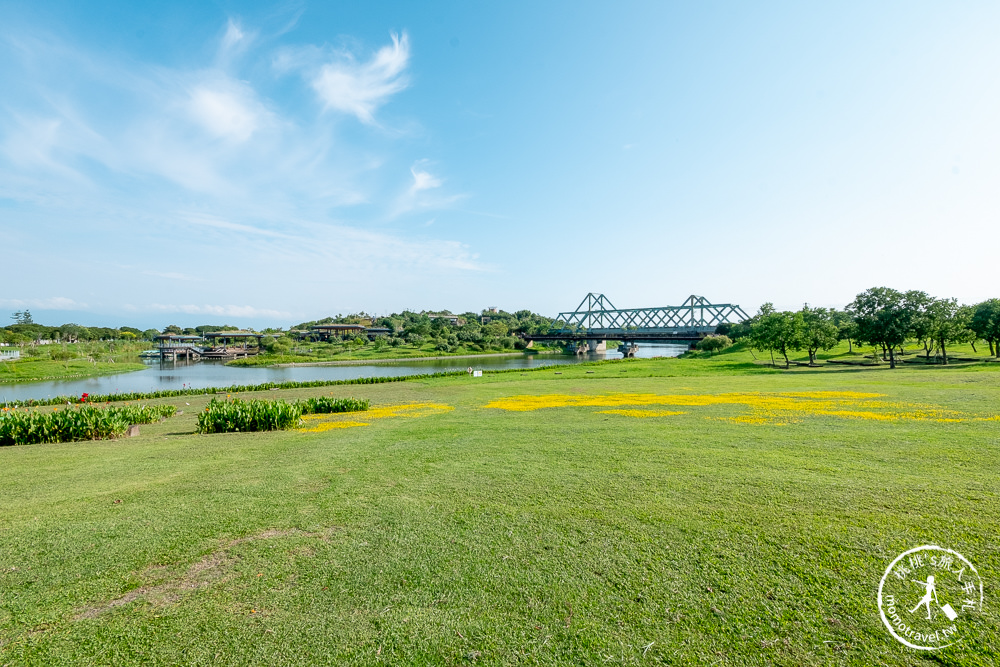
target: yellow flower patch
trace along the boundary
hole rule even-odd
[[[598,411],[599,414],[614,414],[640,418],[657,417],[688,414],[687,412],[679,411],[638,410],[632,409],[615,409],[611,410],[606,410]]]
[[[485,404],[485,408],[522,412],[561,407],[608,407],[617,409],[598,411],[602,414],[616,414],[640,418],[685,413],[636,409],[640,407],[660,405],[689,407],[722,406],[729,405],[744,409],[744,413],[732,416],[710,418],[737,424],[763,425],[783,425],[798,421],[801,416],[830,416],[839,418],[889,422],[900,421],[922,421],[953,422],[985,419],[925,404],[883,401],[884,395],[875,393],[818,391],[810,392],[766,393],[760,392],[736,392],[716,394],[661,394],[620,393],[601,395],[577,395],[553,394],[532,396],[520,395],[497,399]],[[998,417],[986,417],[992,420]]]
[[[297,430],[303,432],[314,433],[327,431],[332,429],[349,428],[368,425],[373,421],[379,419],[401,417],[418,418],[453,411],[453,407],[445,404],[435,403],[411,403],[376,407],[363,412],[320,414],[303,415],[302,419],[306,424]]]

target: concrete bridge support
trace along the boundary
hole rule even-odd
[[[634,343],[628,344],[629,343],[624,343],[619,346],[619,350],[623,355],[624,358],[634,358],[638,351],[638,345]]]
[[[606,340],[589,339],[587,343],[590,353],[605,353],[607,349]]]

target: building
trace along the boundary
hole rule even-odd
[[[454,326],[458,326],[465,323],[459,316],[450,314],[442,313],[427,313],[427,315],[431,320],[438,319],[444,319]]]
[[[326,325],[314,325],[306,335],[314,338],[318,340],[330,340],[339,337],[353,337],[364,336],[370,339],[380,336],[389,335],[393,333],[390,329],[382,327],[367,327],[357,324],[326,324]]]

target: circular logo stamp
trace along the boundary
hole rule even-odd
[[[958,643],[976,615],[981,612],[983,599],[982,581],[976,569],[970,561],[956,551],[932,545],[924,545],[906,551],[895,558],[886,570],[879,585],[878,602],[881,619],[892,635],[904,645],[917,650],[935,650]]]

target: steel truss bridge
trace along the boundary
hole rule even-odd
[[[557,320],[563,323],[561,327],[540,335],[529,335],[524,338],[538,341],[575,340],[620,340],[624,342],[696,342],[715,331],[719,324],[740,322],[750,317],[736,304],[713,304],[703,297],[692,295],[679,306],[631,309],[616,309],[604,294],[589,293],[574,311],[559,313]]]

